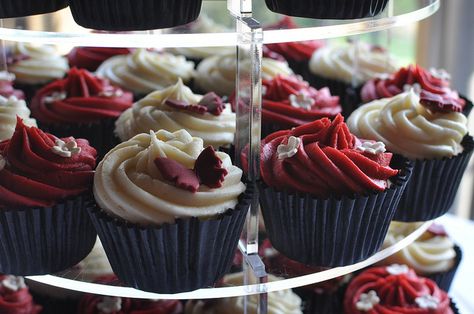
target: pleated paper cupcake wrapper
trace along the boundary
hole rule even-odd
[[[265,0],[267,7],[272,11],[278,13],[292,16],[322,19],[355,19],[375,16],[382,12],[389,0],[315,0],[311,1],[295,0]]]
[[[461,313],[459,309],[456,304],[452,298],[450,298],[451,302],[451,308],[454,314],[459,314]],[[466,314],[468,313],[464,313],[462,314]]]
[[[463,152],[453,157],[434,160],[415,160],[412,177],[401,199],[393,220],[405,222],[427,221],[444,215],[450,208],[454,201],[462,177],[472,155],[474,146],[474,141],[472,137],[467,135],[461,143],[464,149]]]
[[[455,244],[454,249],[456,253],[456,256],[454,264],[451,269],[445,272],[439,273],[434,274],[426,276],[428,278],[436,282],[439,287],[443,290],[447,292],[449,292],[451,284],[457,271],[462,259],[462,251],[460,247],[456,245]]]
[[[64,270],[80,262],[91,250],[95,242],[97,234],[86,210],[86,195],[81,195],[48,208],[37,208],[17,210],[0,210],[0,273],[11,274],[20,276],[49,274]]]
[[[44,1],[34,0],[2,0],[0,3],[0,18],[6,18],[21,17],[52,12],[65,8],[68,5],[66,0],[48,0]]]
[[[184,292],[211,286],[229,271],[243,226],[252,196],[252,190],[248,189],[246,193],[241,195],[239,203],[234,210],[229,210],[218,218],[203,220],[197,218],[179,219],[173,224],[165,224],[160,227],[141,227],[113,218],[105,213],[92,201],[89,207],[89,212],[96,228],[114,272],[123,283],[132,287],[147,291],[159,293],[173,293]]]
[[[90,145],[96,149],[98,154],[97,161],[98,162],[104,157],[106,153],[120,143],[120,140],[114,135],[115,123],[116,118],[109,118],[107,119],[103,119],[97,122],[86,123],[56,124],[49,124],[38,121],[39,128],[60,138],[72,136],[77,139],[80,138],[88,140]]]
[[[363,260],[376,253],[381,246],[404,189],[411,174],[411,163],[406,159],[401,158],[392,164],[394,168],[403,170],[392,181],[391,187],[382,192],[338,198],[318,199],[307,194],[280,192],[260,181],[259,188],[260,203],[269,238],[274,248],[291,259],[308,265],[330,267],[353,264]]]
[[[172,27],[189,23],[195,20],[198,16],[201,9],[202,0],[176,0],[172,1],[164,0],[122,0],[118,1],[102,0],[70,0],[69,3],[73,17],[77,24],[87,28],[102,30],[119,31],[147,30]]]
[[[459,96],[466,101],[465,107],[464,108],[463,113],[465,116],[469,116],[474,106],[472,101],[466,97],[462,95]]]

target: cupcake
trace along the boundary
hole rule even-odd
[[[77,313],[80,314],[136,314],[140,313],[161,314],[183,314],[183,307],[180,301],[176,300],[150,300],[130,298],[103,296],[95,294],[85,294],[81,300],[77,308]],[[118,279],[114,276],[105,276],[96,280],[96,283],[103,284],[114,284]]]
[[[454,200],[461,179],[472,153],[474,145],[472,137],[467,134],[467,119],[462,113],[453,111],[454,107],[451,102],[445,103],[438,98],[423,92],[419,96],[412,90],[399,94],[391,98],[386,98],[374,101],[364,105],[352,113],[348,120],[349,129],[356,135],[365,138],[383,142],[390,151],[414,160],[414,169],[412,177],[401,200],[394,219],[405,222],[430,220],[440,216],[448,211]]]
[[[299,17],[322,19],[358,19],[368,17],[373,17],[381,13],[385,8],[389,0],[359,0],[355,1],[339,0],[318,0],[314,1],[288,0],[265,0],[266,5],[271,11],[282,14]]]
[[[458,313],[451,308],[451,301],[446,292],[442,291],[432,280],[417,276],[414,270],[405,265],[394,264],[389,266],[377,267],[370,268],[357,275],[350,283],[346,291],[344,299],[344,309],[346,314],[379,313],[404,313],[429,314],[433,313],[446,314]]]
[[[7,58],[9,71],[16,76],[15,86],[25,92],[26,99],[30,100],[38,89],[44,85],[54,80],[63,78],[69,69],[68,65],[67,58],[60,55],[57,51],[55,46],[47,45],[33,45],[33,44],[17,42],[12,48]]]
[[[212,285],[229,270],[246,215],[251,196],[241,181],[242,170],[232,165],[229,155],[214,151],[211,145],[204,149],[202,139],[193,137],[185,129],[172,133],[164,130],[140,134],[112,149],[97,167],[94,182],[95,202],[90,204],[89,210],[114,272],[126,284],[143,290],[164,293],[184,292]]]
[[[244,313],[255,314],[259,313],[258,295],[250,295],[246,304],[243,296],[204,300],[188,300],[185,306],[185,314],[213,314],[218,313],[237,314]],[[268,293],[267,304],[267,314],[302,314],[302,301],[291,289],[287,289]],[[242,286],[244,281],[243,273],[228,274],[222,279],[222,286]],[[272,275],[268,275],[268,282],[281,280],[282,279]]]
[[[235,81],[236,75],[236,65],[237,59],[235,54],[228,54],[224,55],[219,55],[210,57],[205,59],[199,64],[194,81],[194,87],[197,91],[205,93],[210,92],[214,92],[221,96],[229,96],[234,92],[236,85]],[[270,79],[275,77],[280,74],[283,75],[291,75],[293,73],[286,62],[276,60],[267,58],[263,58],[261,71],[262,79]],[[246,68],[245,64],[242,68]]]
[[[194,74],[194,63],[186,60],[184,56],[177,56],[167,53],[163,53],[142,49],[138,49],[131,54],[115,56],[105,61],[97,70],[98,76],[108,79],[114,84],[122,87],[133,92],[136,100],[140,99],[150,92],[163,89],[176,83],[179,77],[186,83],[190,82]]]
[[[360,102],[359,95],[360,89],[365,82],[377,76],[395,72],[398,69],[393,57],[383,48],[363,43],[350,43],[341,46],[329,45],[315,51],[309,62],[309,70],[306,79],[314,86],[318,88],[325,87],[329,87],[332,93],[341,97],[341,102],[343,105],[343,113],[346,117],[355,109]]]
[[[365,259],[376,252],[381,246],[389,225],[410,175],[410,165],[402,158],[392,161],[392,154],[385,151],[384,145],[379,142],[358,139],[350,133],[341,115],[337,115],[332,122],[328,117],[285,131],[279,131],[269,135],[262,141],[261,162],[260,203],[269,238],[275,248],[287,257],[304,264],[316,266],[338,266],[352,264]]]
[[[375,100],[383,98],[389,98],[406,91],[413,87],[419,94],[423,89],[423,93],[438,98],[446,103],[451,103],[456,109],[456,111],[463,111],[467,116],[473,106],[472,102],[464,98],[460,97],[458,93],[450,88],[450,76],[445,70],[432,68],[429,71],[418,65],[410,65],[407,67],[403,67],[396,72],[390,75],[384,75],[380,77],[371,79],[365,83],[361,90],[361,97],[362,103],[366,103]]]
[[[117,0],[111,2],[107,0],[69,0],[71,12],[76,23],[84,27],[98,30],[119,31],[148,30],[172,27],[185,24],[194,21],[198,16],[201,9],[202,0],[176,0],[171,2],[164,0]]]
[[[265,136],[273,132],[298,126],[308,123],[323,117],[334,117],[341,112],[341,107],[338,96],[332,96],[330,90],[326,87],[318,90],[311,86],[299,76],[289,76],[277,75],[276,77],[262,82],[263,93],[262,112],[262,136]]]
[[[203,96],[195,94],[178,78],[178,82],[174,85],[152,93],[133,104],[132,108],[125,111],[116,122],[115,132],[121,140],[125,141],[141,133],[147,133],[151,130],[156,131],[162,129],[172,132],[185,128],[193,136],[202,138],[205,146],[210,145],[217,149],[220,146],[230,146],[233,142],[236,128],[235,113],[232,112],[230,104],[225,104],[219,96],[212,92]]]
[[[53,12],[64,8],[68,6],[67,0],[49,0],[45,1],[29,0],[4,0],[0,2],[0,18],[9,18],[22,17]]]
[[[23,277],[18,277],[10,275],[0,275],[0,313],[11,314],[38,314],[42,312],[42,306],[35,304],[35,303],[30,293],[28,288],[25,284]]]
[[[417,274],[431,279],[436,282],[439,287],[445,291],[449,291],[450,286],[462,257],[461,249],[452,242],[442,225],[432,224],[429,229],[416,240],[406,247],[394,254],[381,261],[379,265],[405,264],[414,270]],[[392,222],[387,235],[384,241],[383,247],[388,247],[394,245],[417,229],[421,223],[410,223]]]
[[[0,271],[3,273],[27,275],[37,275],[57,272],[75,265],[89,253],[95,241],[96,233],[85,209],[86,196],[92,186],[95,164],[96,150],[89,145],[87,140],[71,138],[58,138],[37,128],[25,126],[21,119],[18,120],[15,132],[10,140],[0,142],[0,191],[2,195],[0,199],[0,233],[2,233],[0,255]]]
[[[16,78],[14,74],[6,71],[0,71],[0,96],[7,98],[11,97],[9,96],[14,96],[18,99],[24,99],[25,97],[24,93],[22,90],[16,89],[12,86]]]
[[[125,55],[130,54],[132,50],[128,48],[120,48],[98,47],[76,47],[71,50],[67,56],[70,67],[82,68],[92,72],[97,70],[98,67],[106,60],[114,56],[121,55]]]
[[[66,78],[52,82],[39,90],[34,97],[31,104],[32,115],[37,119],[41,128],[59,136],[70,136],[87,138],[98,151],[100,158],[114,146],[114,140],[113,130],[115,121],[123,111],[131,107],[133,100],[133,94],[112,85],[106,80],[97,77],[83,69],[72,68],[68,73]]]
[[[30,111],[26,105],[26,103],[24,100],[20,100],[15,96],[10,96],[7,98],[0,96],[0,142],[11,138],[14,132],[17,120],[17,117],[21,118],[26,125],[31,126],[37,126],[35,119],[30,118]]]

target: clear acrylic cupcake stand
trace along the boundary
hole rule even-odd
[[[140,47],[151,48],[217,46],[235,46],[237,50],[237,77],[236,84],[237,96],[240,101],[237,110],[237,120],[236,151],[240,152],[243,147],[249,145],[249,177],[253,182],[258,178],[260,139],[261,105],[261,73],[262,45],[268,43],[321,39],[352,35],[389,29],[418,21],[428,17],[436,12],[440,5],[440,0],[391,0],[386,10],[377,17],[357,20],[322,20],[300,19],[300,24],[307,26],[293,29],[263,30],[260,22],[274,21],[281,17],[267,10],[263,1],[241,0],[220,0],[208,1],[204,0],[203,11],[212,18],[213,12],[223,12],[227,4],[228,15],[223,17],[221,13],[215,16],[222,23],[235,26],[233,30],[216,33],[192,33],[188,29],[122,33],[93,33],[74,24],[68,9],[54,13],[37,16],[26,19],[4,19],[0,25],[0,39],[11,41],[18,41],[42,44],[57,44],[65,46],[126,47]],[[324,281],[350,273],[375,263],[396,252],[411,243],[427,229],[431,222],[427,222],[400,242],[379,252],[366,260],[353,265],[335,268],[312,274],[267,283],[265,267],[258,253],[259,212],[257,196],[250,207],[246,225],[239,246],[244,258],[243,268],[245,275],[244,285],[240,286],[201,289],[190,292],[174,294],[158,294],[141,291],[132,288],[97,284],[62,277],[61,274],[28,277],[32,280],[65,289],[110,296],[152,299],[203,299],[254,295],[259,294],[259,313],[266,314],[266,293],[285,289],[298,287]]]

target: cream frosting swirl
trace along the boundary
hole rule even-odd
[[[192,300],[188,301],[185,308],[185,314],[239,314],[244,313],[244,297],[240,296],[241,297],[224,298],[213,300],[212,303],[206,303],[206,301]],[[268,314],[301,314],[303,313],[301,309],[302,303],[301,298],[289,289],[268,293]],[[243,284],[243,273],[236,273],[225,276],[223,280],[224,285],[234,286]],[[247,313],[252,314],[257,314],[258,298],[256,295],[250,295],[247,307]],[[272,281],[281,280],[277,276],[269,275],[267,280]]]
[[[49,45],[35,45],[28,43],[17,42],[13,47],[11,53],[14,60],[12,64],[9,65],[9,71],[15,74],[17,83],[32,84],[43,84],[63,77],[69,69],[67,58],[59,54],[55,46]]]
[[[115,56],[107,60],[98,68],[97,73],[101,77],[109,79],[114,84],[140,94],[146,94],[156,90],[160,90],[176,83],[179,77],[185,82],[190,81],[194,74],[194,63],[186,60],[184,56],[178,56],[168,53],[161,53],[144,49],[138,49],[131,54]]]
[[[205,145],[211,145],[216,148],[233,143],[236,126],[236,120],[235,113],[232,112],[230,104],[225,104],[225,108],[220,115],[215,115],[208,113],[201,114],[177,109],[166,104],[167,99],[184,101],[189,104],[197,104],[203,97],[193,93],[190,88],[184,85],[180,78],[176,84],[160,91],[153,92],[146,97],[133,104],[132,108],[125,110],[116,122],[115,132],[123,142],[140,133],[146,133],[152,130],[156,131],[162,129],[172,132],[185,129],[192,135],[203,139]]]
[[[6,140],[11,138],[14,133],[17,121],[17,117],[22,118],[24,123],[28,126],[37,126],[36,120],[30,117],[31,112],[26,105],[26,101],[17,99],[14,95],[7,98],[0,96],[0,141]]]
[[[423,235],[409,245],[381,262],[382,265],[401,264],[405,264],[412,268],[420,275],[429,275],[435,273],[448,271],[453,266],[456,255],[453,242],[447,235],[436,235],[427,230]],[[394,245],[416,230],[422,223],[411,223],[391,222],[388,233],[384,241],[383,247],[385,248]]]
[[[197,87],[206,92],[212,91],[222,96],[231,95],[235,89],[236,67],[236,54],[227,54],[225,55],[219,55],[210,57],[205,59],[198,65],[195,79],[195,83]],[[287,63],[280,61],[267,58],[262,58],[262,79],[271,79],[277,76],[278,74],[287,75],[293,74]],[[244,65],[243,68],[250,68]]]
[[[376,49],[372,46],[362,43],[357,44],[351,44],[340,46],[329,45],[319,49],[314,52],[310,60],[309,65],[310,73],[331,79],[342,81],[348,84],[355,83],[355,85],[360,85],[372,78],[382,74],[394,73],[398,67],[393,57],[382,49]],[[356,65],[358,69],[356,73]]]
[[[178,188],[171,182],[164,179],[154,162],[157,157],[164,157],[174,160],[188,169],[193,169],[197,158],[203,150],[203,139],[191,136],[186,130],[180,130],[173,133],[163,130],[148,134],[142,133],[125,142],[118,145],[107,154],[97,168],[94,179],[94,193],[96,201],[101,208],[112,215],[120,217],[129,222],[143,224],[152,224],[173,223],[176,218],[198,217],[203,218],[213,217],[235,207],[238,202],[238,197],[245,189],[245,185],[241,182],[242,170],[232,164],[229,156],[222,152],[215,152],[222,161],[222,167],[228,171],[220,188],[210,188],[202,184],[195,193]]]
[[[419,96],[411,90],[392,97],[373,101],[360,107],[352,113],[347,122],[350,130],[359,137],[383,142],[390,151],[403,155],[411,159],[429,159],[454,156],[462,151],[461,141],[468,131],[467,126],[467,118],[461,113],[454,112],[446,113],[439,113],[433,112],[421,105]]]

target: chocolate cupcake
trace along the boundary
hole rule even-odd
[[[24,278],[10,275],[0,275],[0,313],[13,314],[38,314],[42,312],[42,307],[36,304],[31,295],[28,288],[25,284]]]
[[[18,275],[37,275],[57,272],[75,265],[89,253],[95,241],[96,233],[85,209],[86,196],[91,188],[95,165],[96,150],[89,145],[87,140],[71,138],[58,138],[37,128],[25,126],[21,119],[18,120],[15,132],[10,140],[0,142],[0,191],[2,195],[0,199],[0,238],[2,243],[0,253],[0,272]]]
[[[381,246],[389,225],[397,207],[399,199],[411,174],[411,167],[405,159],[392,160],[392,154],[385,151],[383,143],[364,140],[360,140],[350,133],[341,115],[337,115],[333,121],[325,118],[285,131],[279,131],[269,135],[262,142],[261,164],[260,203],[269,239],[277,250],[292,259],[307,265],[322,266],[338,266],[352,264],[365,259],[376,252]]]
[[[17,121],[17,118],[22,118],[25,125],[32,126],[37,126],[35,119],[30,118],[30,111],[26,105],[26,101],[17,99],[16,96],[11,96],[7,98],[0,96],[0,142],[6,140],[10,139],[14,133]]]
[[[100,158],[108,152],[117,142],[114,138],[113,130],[115,121],[123,111],[131,107],[133,100],[133,94],[118,87],[110,85],[108,81],[97,77],[86,70],[74,68],[68,72],[67,77],[49,84],[38,91],[34,97],[31,104],[32,115],[37,119],[41,128],[59,136],[67,136],[82,137],[88,139],[92,146],[96,147]]]
[[[114,56],[120,55],[124,55],[128,54],[132,52],[132,50],[128,48],[119,48],[97,47],[76,47],[71,50],[67,56],[70,67],[75,67],[85,69],[92,72],[96,71],[99,66],[106,60]]]
[[[348,125],[351,131],[358,136],[383,142],[391,151],[414,161],[414,168],[412,177],[401,200],[394,220],[409,222],[430,220],[440,216],[448,211],[454,200],[461,179],[466,168],[474,147],[474,142],[471,136],[467,135],[467,118],[462,113],[453,111],[457,108],[452,102],[445,103],[436,96],[421,91],[421,95],[417,95],[413,88],[409,91],[399,94],[391,98],[386,98],[374,101],[364,105],[352,113],[348,120]]]
[[[214,151],[211,145],[204,149],[202,139],[193,137],[185,129],[172,133],[161,130],[155,133],[138,135],[112,149],[97,167],[94,185],[95,202],[91,203],[89,210],[114,272],[126,284],[143,290],[164,293],[173,293],[193,290],[212,285],[229,270],[250,202],[250,192],[241,181],[242,170],[232,165],[229,155]]]

